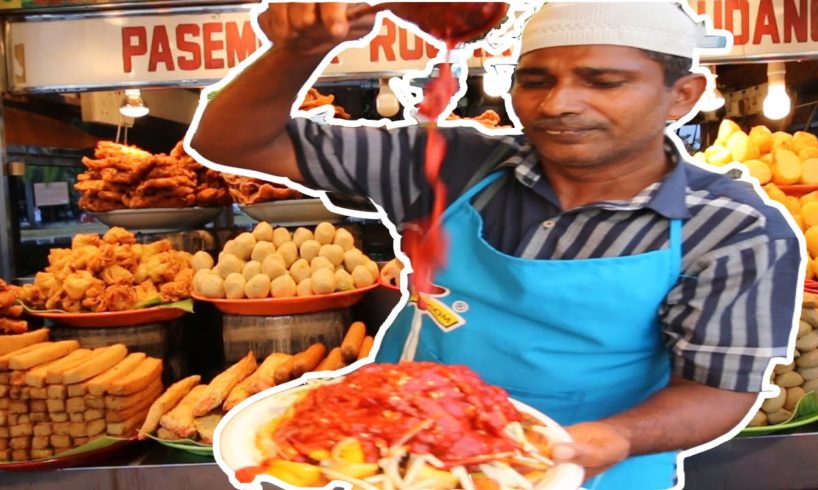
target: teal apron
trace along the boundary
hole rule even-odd
[[[437,273],[434,284],[442,291],[425,297],[428,311],[418,310],[413,302],[403,310],[386,332],[377,356],[378,363],[405,360],[429,361],[468,365],[488,382],[505,388],[511,397],[531,405],[563,425],[602,419],[636,406],[670,382],[670,360],[658,321],[658,308],[678,278],[681,265],[681,220],[670,221],[670,248],[632,256],[570,260],[529,260],[502,254],[482,238],[482,218],[470,201],[503,173],[495,172],[467,191],[445,211],[442,221],[452,247],[447,266]],[[653,490],[673,487],[675,476],[675,451],[629,458],[584,485],[589,489]]]

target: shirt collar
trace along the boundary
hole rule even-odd
[[[620,211],[636,210],[644,208],[650,209],[669,219],[688,219],[690,215],[685,199],[688,188],[685,167],[686,161],[672,142],[665,138],[665,152],[671,163],[672,169],[663,179],[648,186],[631,199],[626,201],[606,201],[593,204],[591,207]],[[559,200],[542,172],[536,152],[531,144],[525,144],[520,148],[519,152],[505,161],[501,166],[514,168],[515,178],[522,184],[530,188],[546,199],[559,207]]]

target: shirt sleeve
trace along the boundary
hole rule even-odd
[[[288,128],[295,149],[298,166],[304,178],[304,185],[316,189],[368,197],[383,208],[394,223],[400,223],[426,215],[432,208],[433,192],[424,175],[426,128],[415,125],[388,129],[383,127],[349,126],[317,123],[306,118],[293,118]],[[513,146],[510,140],[504,146],[503,139],[486,135],[472,128],[440,128],[447,141],[448,150],[440,174],[449,191],[450,199],[459,195],[473,173],[489,155],[497,153],[491,150],[499,144],[510,150]]]
[[[694,273],[684,273],[679,282],[671,291],[659,312],[673,357],[673,372],[681,377],[721,389],[744,392],[761,392],[764,373],[772,357],[786,357],[794,318],[800,310],[796,302],[801,254],[797,238],[785,238],[748,240],[742,244],[726,243],[697,258]]]

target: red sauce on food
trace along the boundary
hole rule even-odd
[[[252,483],[256,476],[265,472],[265,468],[261,466],[250,466],[252,467],[247,467],[237,470],[235,475],[237,480],[241,483]]]
[[[521,415],[508,400],[506,392],[501,388],[486,384],[468,367],[419,362],[395,364],[371,364],[349,375],[340,383],[321,386],[311,391],[295,405],[295,414],[276,429],[273,436],[282,446],[295,448],[302,456],[302,461],[311,461],[307,454],[315,450],[330,450],[341,440],[352,437],[360,441],[368,462],[376,462],[381,455],[380,450],[393,446],[408,434],[416,432],[405,444],[411,454],[433,454],[445,463],[458,464],[483,456],[513,451],[516,445],[503,434],[503,429],[511,422],[521,420]]]

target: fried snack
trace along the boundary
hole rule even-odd
[[[339,347],[337,347],[332,349],[325,359],[317,366],[316,371],[331,371],[339,369],[346,365],[342,353],[342,349]]]
[[[254,382],[254,374],[244,379],[231,390],[222,405],[223,410],[228,411],[252,395],[250,388]]]
[[[160,378],[155,378],[144,390],[125,396],[106,395],[104,398],[104,407],[108,410],[121,411],[132,407],[141,403],[147,398],[152,401],[161,394],[163,387],[162,382]]]
[[[198,374],[183,379],[173,384],[157,399],[151,405],[145,420],[139,432],[139,438],[144,439],[149,434],[155,431],[159,424],[160,418],[175,406],[200,382],[201,378]]]
[[[107,433],[114,436],[126,436],[132,434],[139,426],[144,419],[147,413],[147,408],[145,408],[128,419],[121,422],[107,423]]]
[[[361,349],[366,332],[366,328],[363,322],[354,322],[350,327],[341,344],[341,351],[344,361],[348,363],[356,360]]]
[[[68,340],[50,343],[44,343],[31,351],[15,355],[13,353],[9,358],[8,367],[13,370],[22,370],[34,367],[62,357],[79,348],[79,343],[75,340]]]
[[[132,286],[120,284],[120,285],[109,286],[104,292],[101,297],[97,309],[98,312],[109,311],[122,311],[134,309],[136,302],[136,289]]]
[[[291,357],[287,359],[282,363],[275,368],[274,376],[275,384],[281,384],[285,383],[289,381],[293,378],[293,371],[297,355]]]
[[[276,385],[276,379],[275,374],[277,369],[293,357],[288,354],[278,353],[274,353],[267,356],[255,373],[251,376],[253,380],[252,384],[248,387],[249,391],[253,394],[263,391]]]
[[[103,395],[108,389],[110,383],[118,378],[124,377],[133,371],[147,357],[145,353],[138,352],[129,354],[126,358],[111,368],[83,383],[89,395],[98,396]]]
[[[237,384],[250,375],[256,370],[257,364],[255,356],[251,350],[245,357],[213,379],[207,389],[195,405],[192,412],[194,416],[199,417],[205,415],[213,409],[221,405],[230,392]]]
[[[296,378],[307,372],[313,371],[321,362],[324,358],[326,354],[326,347],[321,343],[317,343],[312,345],[304,351],[296,355],[293,365],[292,375]]]
[[[162,369],[162,362],[160,359],[148,357],[141,362],[133,371],[123,377],[116,379],[109,384],[107,392],[112,395],[129,395],[140,391],[150,384],[156,379],[161,377]]]
[[[216,428],[223,415],[222,413],[214,413],[202,417],[198,417],[194,419],[195,426],[200,438],[200,441],[204,444],[212,444],[215,431]]]
[[[127,349],[124,344],[116,344],[111,346],[102,348],[95,349],[91,357],[87,359],[80,365],[64,372],[61,382],[65,384],[79,383],[95,376],[111,368],[124,359],[127,355]]]
[[[106,410],[104,419],[109,422],[122,422],[127,420],[134,415],[138,413],[147,411],[155,400],[155,397],[161,393],[161,389],[157,392],[150,392],[151,394],[146,396],[140,401],[130,407],[119,410]]]
[[[156,432],[157,432],[157,438],[164,440],[175,441],[185,439],[178,436],[173,432],[163,427],[159,427]]]
[[[42,388],[46,383],[49,370],[54,369],[63,369],[71,365],[84,359],[90,355],[92,351],[89,349],[77,349],[66,356],[46,364],[42,365],[30,370],[25,373],[25,383],[29,386],[37,388]]]
[[[35,344],[47,341],[49,337],[49,330],[46,328],[42,328],[34,331],[17,335],[0,336],[0,356],[10,353]]]
[[[365,338],[358,356],[358,360],[363,359],[368,356],[373,346],[374,342],[374,338],[370,336],[365,337]]]
[[[0,371],[5,371],[9,370],[9,361],[12,356],[23,354],[32,351],[45,345],[53,344],[53,342],[45,341],[47,342],[41,342],[25,346],[5,354],[0,355]]]
[[[191,390],[179,403],[179,404],[160,418],[160,425],[164,428],[171,431],[181,438],[189,438],[194,436],[197,432],[194,419],[193,408],[207,391],[207,385],[198,385]]]

